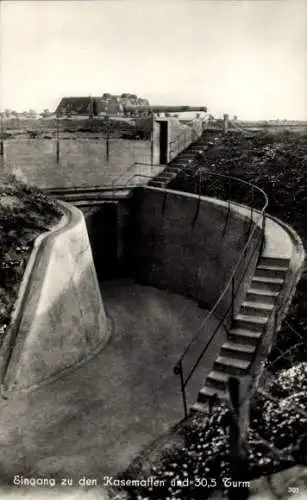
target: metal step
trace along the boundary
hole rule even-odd
[[[218,371],[222,371],[231,375],[245,375],[247,372],[250,365],[250,361],[236,359],[228,357],[222,356],[218,356],[214,364],[214,369]]]
[[[284,266],[261,264],[263,265],[258,265],[256,268],[255,275],[260,276],[278,278],[284,278],[288,270],[288,267]]]
[[[266,303],[263,303],[254,301],[250,301],[244,300],[241,306],[240,313],[244,314],[245,315],[256,315],[261,316],[268,317],[273,310],[274,309],[274,305]]]
[[[254,288],[265,290],[280,291],[281,288],[284,282],[284,280],[279,278],[266,277],[262,277],[254,276],[252,279],[251,283],[251,287]]]
[[[204,152],[206,148],[204,146],[198,147],[200,146],[193,146],[189,147],[189,151],[191,151],[196,154],[203,154],[203,152]]]
[[[164,182],[171,179],[173,176],[173,174],[169,172],[165,172],[167,173],[160,174],[153,180],[156,181],[160,181]]]
[[[180,155],[180,159],[185,158],[194,158],[196,155],[197,154],[190,150],[189,151],[181,152]]]
[[[247,291],[246,295],[246,299],[247,301],[251,301],[270,304],[274,304],[279,294],[278,292],[269,290],[263,290],[255,288],[249,288]]]
[[[290,259],[286,258],[282,258],[266,257],[260,257],[258,265],[259,264],[260,266],[264,265],[273,266],[277,266],[286,267],[288,268],[290,263]]]
[[[227,338],[233,342],[237,342],[240,344],[246,344],[256,346],[262,336],[262,332],[256,332],[243,329],[239,328],[232,328],[228,333]]]
[[[204,404],[204,403],[209,405],[209,402],[212,397],[216,395],[219,401],[220,400],[225,401],[229,400],[229,397],[228,390],[218,389],[204,385],[206,386],[202,387],[199,393],[198,398],[198,402]]]
[[[170,165],[169,166],[168,165],[164,171],[164,173],[170,172],[171,173],[178,173],[182,171],[183,170],[179,167]]]
[[[236,342],[231,341],[227,341],[222,345],[221,350],[221,356],[229,357],[239,359],[250,361],[254,356],[256,349],[255,345],[243,344]]]
[[[209,414],[209,405],[205,403],[204,404],[197,402],[190,407],[190,412],[193,413],[199,412]]]
[[[213,370],[208,374],[206,381],[206,385],[214,387],[218,389],[221,389],[226,388],[228,381],[228,375],[222,372]]]
[[[263,317],[259,317],[254,315],[251,315],[237,314],[234,319],[234,326],[238,328],[241,328],[253,331],[258,331],[262,332],[264,328],[264,327],[267,323],[267,318]]]
[[[188,165],[186,164],[188,163],[177,160],[173,160],[168,166],[176,167],[182,169]]]
[[[154,180],[150,181],[148,185],[151,186],[161,188],[165,188],[167,184],[167,183],[163,181],[159,181]]]
[[[189,157],[190,158],[182,157],[180,154],[180,163],[185,166],[186,166],[192,163],[193,159]]]

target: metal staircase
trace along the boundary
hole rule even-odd
[[[170,182],[176,178],[179,173],[183,171],[193,163],[197,158],[197,156],[201,155],[209,148],[204,143],[202,137],[196,141],[191,144],[174,159],[167,165],[165,169],[151,180],[148,184],[150,186],[162,188],[166,188]]]
[[[222,400],[229,400],[227,381],[230,374],[240,377],[248,375],[258,346],[265,332],[265,328],[276,303],[284,282],[290,263],[289,259],[266,258],[260,257],[258,264],[238,314],[234,317],[231,327],[227,334],[227,340],[221,347],[219,354],[199,393],[197,402],[191,407],[192,411],[208,412],[210,399],[215,396]]]

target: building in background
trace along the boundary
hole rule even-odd
[[[145,114],[150,112],[150,105],[148,99],[141,98],[134,94],[124,93],[120,95],[114,95],[109,93],[105,93],[101,96],[97,97],[86,96],[88,97],[66,97],[62,98],[56,110],[56,115],[77,116],[75,115],[86,116],[92,115],[97,116],[110,115],[114,116],[119,115],[127,115],[126,108],[134,108],[134,114],[139,114],[136,108],[142,108],[141,114]]]

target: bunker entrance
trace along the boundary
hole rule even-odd
[[[119,202],[107,202],[85,211],[85,218],[96,271],[99,282],[128,276],[128,271],[126,263],[124,239],[124,235],[127,213],[125,205]]]

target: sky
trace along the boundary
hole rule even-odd
[[[208,112],[216,116],[228,113],[243,119],[307,119],[307,0],[78,0],[58,0],[10,1],[2,0],[0,7],[0,107],[22,111],[32,108],[40,111],[45,108],[54,110],[61,97],[99,95],[108,92],[118,94],[129,92],[149,99],[151,104],[174,104],[208,106]]]

